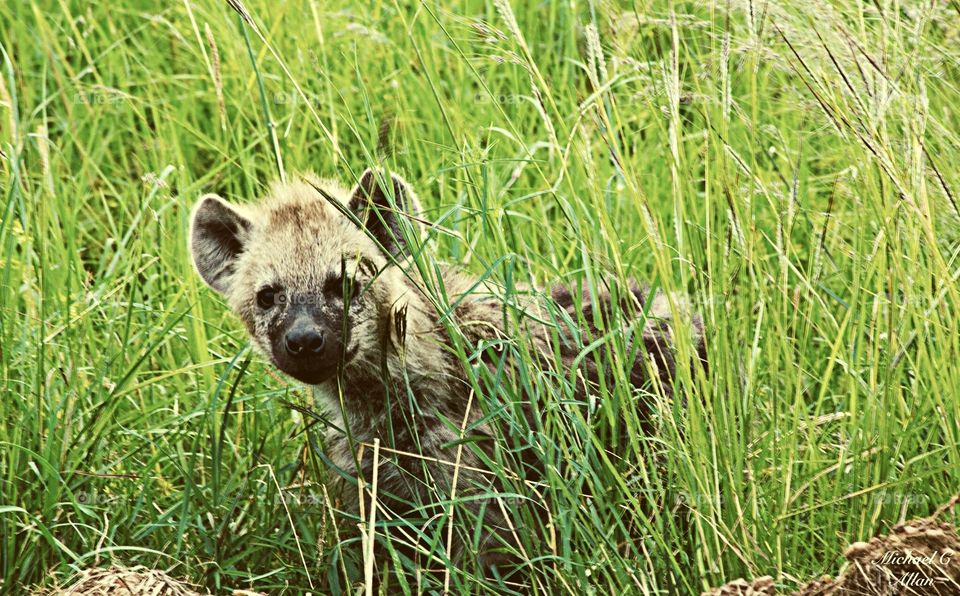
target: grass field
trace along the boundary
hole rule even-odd
[[[633,276],[665,289],[687,293],[705,320],[710,371],[681,378],[690,407],[664,407],[657,437],[630,436],[628,453],[606,454],[601,447],[629,405],[629,389],[606,386],[593,404],[568,404],[544,387],[544,428],[533,437],[548,471],[540,490],[551,505],[550,525],[525,534],[536,593],[694,593],[737,577],[771,574],[783,590],[838,569],[844,545],[880,532],[903,517],[928,514],[960,486],[960,210],[960,5],[955,0],[612,2],[323,2],[312,0],[204,0],[103,2],[11,0],[0,10],[0,592],[63,581],[78,569],[112,562],[168,569],[214,592],[244,587],[272,592],[337,592],[362,585],[364,554],[356,538],[340,541],[323,488],[325,474],[303,416],[286,404],[309,404],[306,390],[276,375],[250,347],[244,331],[192,270],[185,235],[191,205],[206,191],[240,202],[257,198],[270,180],[307,170],[352,182],[366,166],[383,162],[415,184],[428,212],[451,232],[434,234],[437,258],[502,284]],[[451,590],[491,594],[501,588],[452,570]]]

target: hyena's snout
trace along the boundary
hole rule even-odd
[[[325,316],[304,307],[290,312],[287,318],[288,324],[274,334],[272,350],[276,365],[284,372],[307,384],[320,384],[334,376],[341,365],[349,360],[351,355],[344,353],[345,346],[349,346],[349,330],[340,317]]]
[[[294,359],[309,358],[323,355],[326,345],[326,331],[320,328],[311,321],[301,318],[292,328],[287,331],[284,337],[284,345],[287,355]]]

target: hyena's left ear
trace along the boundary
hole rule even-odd
[[[215,195],[204,195],[196,205],[191,218],[190,233],[190,249],[196,269],[205,282],[215,290],[223,295],[229,292],[231,279],[237,259],[243,251],[253,223],[248,215]]]
[[[418,241],[422,237],[423,225],[418,219],[422,211],[419,200],[407,182],[397,175],[383,172],[367,169],[361,177],[351,196],[349,208],[372,235],[391,255],[398,256],[410,253],[411,247],[407,240],[412,233]],[[404,226],[408,235],[404,236]]]

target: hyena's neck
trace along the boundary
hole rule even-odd
[[[452,405],[458,402],[455,395],[465,386],[461,369],[455,366],[458,361],[452,357],[444,331],[429,307],[410,302],[405,309],[405,323],[402,334],[398,335],[395,316],[389,317],[390,329],[384,329],[384,340],[376,357],[345,368],[341,375],[325,384],[320,392],[327,409],[349,427],[349,432],[364,440],[398,431],[398,425],[409,428],[411,424],[417,425],[426,418],[433,419],[439,411],[449,416],[454,414]]]

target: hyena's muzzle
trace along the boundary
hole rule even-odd
[[[342,309],[331,309],[329,304],[319,305],[304,294],[288,296],[285,315],[271,334],[271,349],[274,362],[280,370],[302,382],[309,384],[320,384],[333,377],[341,364],[349,361],[353,354],[345,353],[345,348],[350,345],[349,325],[345,324]]]

